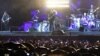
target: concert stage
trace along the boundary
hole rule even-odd
[[[56,32],[56,34],[52,34],[55,32],[31,32],[17,31],[0,31],[0,36],[100,36],[100,32],[98,31],[90,31],[86,32],[74,31],[67,31],[63,33],[59,34],[61,33]],[[58,33],[58,34],[57,35],[57,33]]]
[[[23,39],[27,40],[38,39],[48,39],[52,38],[59,39],[59,38],[65,40],[69,39],[70,40],[88,40],[93,41],[100,40],[100,32],[86,32],[72,31],[67,31],[62,35],[60,34],[56,35],[58,34],[55,35],[51,33],[53,32],[30,32],[16,31],[11,31],[13,32],[9,31],[0,31],[0,40],[14,39]]]

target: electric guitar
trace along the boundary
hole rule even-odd
[[[2,23],[9,22],[9,20],[12,18],[10,17],[6,19],[4,19],[6,20],[2,19]]]

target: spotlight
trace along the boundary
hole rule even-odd
[[[63,7],[69,7],[69,0],[58,0],[60,1],[56,0],[46,0],[46,7],[50,8]]]

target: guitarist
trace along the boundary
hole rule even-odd
[[[9,29],[9,20],[12,18],[6,13],[8,12],[4,12],[4,13],[1,20],[2,28],[3,31],[8,31]]]
[[[55,29],[55,20],[57,12],[56,10],[51,10],[49,14],[48,15],[48,20],[50,24],[50,31],[54,31]]]

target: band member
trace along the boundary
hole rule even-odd
[[[84,13],[84,14],[81,19],[81,25],[87,25],[88,24],[87,17],[87,13]]]
[[[55,20],[57,12],[56,10],[51,10],[49,14],[48,15],[48,20],[50,24],[50,31],[54,31],[55,29]]]
[[[81,19],[81,26],[85,28],[84,29],[86,32],[88,29],[88,22],[87,17],[87,13],[84,13]]]
[[[1,20],[2,28],[2,30],[7,31],[9,30],[9,20],[12,18],[7,14],[9,13],[5,12],[4,13]]]
[[[37,31],[37,29],[39,25],[39,20],[40,22],[39,17],[40,12],[41,11],[37,10],[33,12],[35,12],[33,15],[32,20],[31,18],[32,23],[32,27],[31,30]]]
[[[71,22],[69,23],[71,23],[69,28],[70,30],[76,28],[73,26],[75,26],[73,18],[74,20],[75,16],[74,14],[71,14],[70,19]]]
[[[94,9],[92,4],[90,10],[88,17],[87,21],[88,20],[94,20],[95,18],[94,13]]]
[[[34,14],[35,15],[33,15],[31,20],[34,22],[35,21],[39,21],[39,15],[40,11],[38,10],[36,10]]]

